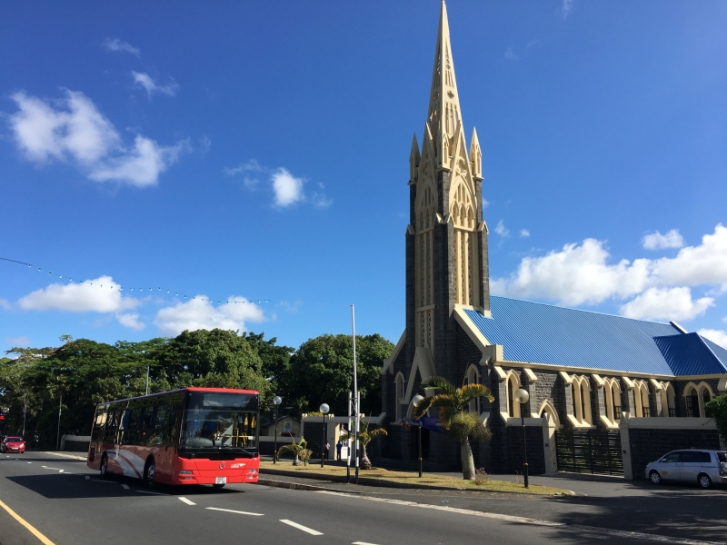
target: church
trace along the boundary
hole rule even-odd
[[[460,447],[439,428],[419,430],[412,420],[413,398],[424,394],[418,385],[432,376],[444,377],[456,386],[475,382],[488,386],[495,400],[482,399],[470,405],[470,411],[479,414],[491,432],[491,440],[473,445],[476,466],[493,473],[513,473],[523,469],[523,447],[527,449],[529,472],[579,471],[642,478],[644,465],[673,448],[721,448],[714,422],[706,418],[704,406],[712,397],[727,393],[727,350],[695,333],[689,333],[677,323],[650,322],[490,295],[487,225],[483,215],[483,158],[475,129],[467,140],[463,127],[446,8],[442,2],[427,115],[421,145],[414,135],[409,158],[410,216],[405,235],[405,330],[382,369],[382,411],[388,435],[375,448],[378,462],[412,468],[421,454],[429,470],[458,470]],[[521,406],[513,393],[522,388],[529,392],[529,400]],[[418,432],[422,434],[420,455]]]

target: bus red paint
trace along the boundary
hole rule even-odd
[[[219,488],[228,483],[254,483],[258,481],[259,465],[259,393],[255,391],[214,388],[187,388],[167,392],[103,403],[96,406],[87,461],[88,468],[100,471],[102,478],[112,473],[141,479],[149,486],[159,483],[174,485],[197,484],[211,484]]]

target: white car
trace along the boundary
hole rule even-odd
[[[645,475],[653,484],[659,484],[663,481],[679,481],[699,484],[703,488],[709,488],[714,484],[727,484],[727,452],[722,451],[690,449],[669,452],[657,461],[651,462],[646,466]]]

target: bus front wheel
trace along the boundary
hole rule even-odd
[[[144,472],[144,482],[148,488],[153,488],[155,483],[155,477],[156,471],[154,458],[150,457],[147,461]]]

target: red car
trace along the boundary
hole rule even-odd
[[[23,438],[15,436],[7,436],[0,444],[0,452],[6,453],[11,452],[24,453],[26,449],[26,444]]]

